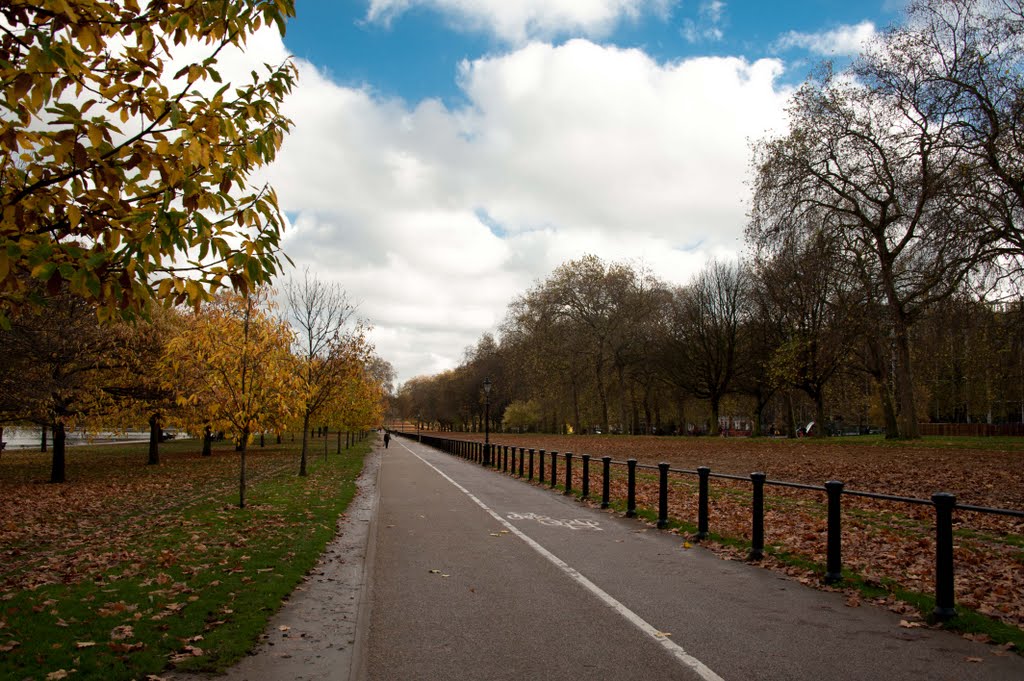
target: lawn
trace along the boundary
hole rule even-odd
[[[67,484],[48,484],[48,455],[36,452],[5,452],[0,459],[0,664],[7,679],[136,679],[168,669],[222,670],[246,653],[283,600],[316,562],[353,495],[369,443],[360,443],[338,456],[332,439],[326,458],[322,442],[316,440],[308,478],[298,477],[298,443],[251,448],[247,456],[246,508],[239,509],[239,455],[229,446],[215,447],[213,457],[200,457],[198,441],[181,441],[162,444],[160,466],[147,466],[144,444],[70,448]]]

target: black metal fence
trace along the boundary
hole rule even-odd
[[[637,470],[657,471],[658,481],[657,528],[668,527],[669,474],[698,477],[698,511],[696,541],[709,537],[709,511],[710,483],[713,478],[751,483],[752,497],[751,520],[751,546],[747,560],[758,561],[764,557],[765,485],[825,493],[827,501],[827,526],[825,583],[835,584],[842,580],[842,498],[847,496],[934,507],[936,552],[935,561],[935,606],[933,614],[936,619],[945,620],[955,616],[953,518],[954,510],[1019,518],[1024,518],[1024,511],[958,504],[955,495],[941,492],[932,495],[930,500],[845,489],[844,482],[834,480],[815,485],[768,479],[764,473],[756,472],[743,476],[712,472],[710,468],[674,469],[667,463],[641,464],[637,460],[617,461],[607,456],[600,458],[601,470],[600,508],[610,507],[611,466],[625,467],[627,480],[626,517],[637,516],[636,490]],[[531,481],[535,481],[535,462],[538,482],[554,488],[558,485],[560,457],[564,467],[564,495],[572,494],[574,453],[540,449],[445,438],[423,433],[396,432],[396,434],[415,439],[440,450]],[[580,497],[590,499],[590,455],[582,454],[579,458],[582,469]]]

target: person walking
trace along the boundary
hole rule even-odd
[[[386,430],[384,436],[384,441],[385,449],[387,449],[391,438],[390,437],[390,433]]]

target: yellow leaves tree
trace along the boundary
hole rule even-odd
[[[265,66],[241,82],[225,82],[216,68],[218,56],[226,49],[240,48],[263,24],[275,24],[283,34],[286,18],[294,14],[294,0],[227,0],[223,2],[114,0],[7,0],[0,5],[0,215],[0,325],[7,326],[10,310],[44,302],[29,281],[44,282],[51,294],[64,286],[96,307],[100,320],[146,312],[154,301],[199,304],[224,285],[242,291],[268,282],[279,268],[279,245],[283,222],[272,188],[249,183],[252,172],[273,160],[291,123],[278,110],[294,83],[295,71],[291,62]]]
[[[251,435],[257,432],[280,429],[294,416],[299,388],[295,361],[290,352],[292,333],[288,325],[273,316],[269,289],[264,287],[245,295],[223,292],[192,316],[183,332],[170,343],[166,360],[171,376],[181,377],[181,386],[191,386],[193,392],[178,398],[192,416],[192,427],[200,431],[208,425],[234,432],[237,450],[241,453],[240,486],[240,507],[245,506],[245,453]]]

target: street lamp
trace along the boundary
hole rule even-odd
[[[484,465],[487,466],[491,463],[489,440],[489,396],[492,386],[492,380],[486,376],[483,382],[483,386],[485,397],[485,435],[484,458]]]

